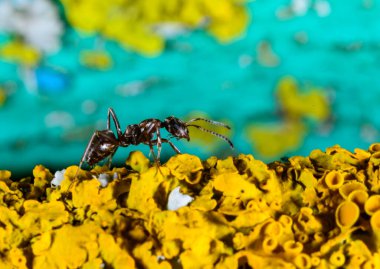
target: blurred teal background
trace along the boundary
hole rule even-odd
[[[224,1],[247,12],[247,22],[242,21],[241,29],[227,38],[214,33],[209,24],[229,24],[226,12],[214,15],[205,11],[204,20],[195,26],[179,16],[174,24],[166,15],[161,18],[165,24],[155,25],[155,35],[159,36],[163,46],[155,50],[139,50],[138,45],[153,41],[143,36],[131,45],[122,43],[117,37],[111,38],[102,32],[83,30],[70,17],[69,1],[44,1],[40,0],[20,1],[0,0],[0,85],[0,169],[11,170],[14,175],[29,174],[34,165],[43,164],[54,171],[78,163],[94,130],[106,128],[107,108],[113,107],[123,128],[148,118],[164,118],[171,115],[184,119],[197,115],[229,123],[233,130],[227,134],[235,144],[235,150],[231,151],[228,145],[209,135],[196,133],[193,140],[174,142],[183,152],[197,154],[204,159],[212,155],[220,157],[242,153],[252,153],[258,159],[268,162],[292,155],[308,155],[311,150],[338,144],[348,149],[365,148],[379,139],[380,119],[380,2],[374,0],[330,1],[324,0]],[[42,27],[37,27],[29,34],[22,29],[33,24],[34,17],[18,11],[31,8],[28,4],[45,11],[36,25],[45,25],[47,34],[38,32]],[[148,147],[119,148],[113,163],[123,163],[131,150],[141,150],[148,154]],[[164,145],[163,160],[175,154],[169,146]],[[125,36],[134,33],[134,29],[126,31]],[[222,9],[216,0],[215,10]],[[193,5],[201,5],[199,0]]]

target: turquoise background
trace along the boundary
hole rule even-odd
[[[80,34],[68,28],[63,38],[62,49],[55,54],[46,56],[38,70],[40,79],[39,89],[35,94],[28,91],[23,80],[21,66],[0,59],[0,82],[10,93],[6,102],[0,109],[0,169],[9,169],[16,175],[29,174],[34,165],[42,163],[53,170],[61,169],[72,164],[78,164],[93,130],[106,128],[107,107],[114,107],[122,127],[149,118],[163,118],[173,114],[181,119],[193,111],[203,111],[216,120],[229,120],[233,126],[233,141],[236,147],[232,152],[225,144],[211,152],[204,152],[198,144],[185,142],[174,142],[184,152],[198,154],[204,159],[213,154],[221,157],[232,154],[253,153],[255,157],[268,162],[283,157],[297,154],[306,155],[314,148],[324,148],[337,144],[352,150],[357,147],[365,148],[379,139],[380,119],[380,3],[374,0],[370,8],[363,7],[363,1],[330,1],[331,13],[325,17],[320,17],[312,9],[302,16],[281,20],[275,14],[281,6],[288,5],[289,1],[270,1],[258,0],[247,4],[251,15],[251,22],[244,35],[229,44],[221,44],[205,32],[198,30],[168,41],[164,52],[158,57],[148,58],[122,48],[113,41],[105,41],[104,46],[114,60],[113,69],[106,71],[88,69],[79,63],[79,51],[94,48],[97,38]],[[281,78],[289,74],[302,84],[312,84],[322,88],[331,101],[332,116],[330,121],[322,126],[310,123],[302,146],[274,158],[265,158],[257,154],[246,136],[245,128],[248,124],[279,121],[278,105],[274,93],[276,85]],[[281,62],[277,67],[266,67],[257,62],[257,44],[264,40],[268,41]],[[135,81],[151,81],[150,85],[138,95],[125,97],[117,93],[117,87]],[[46,125],[46,116],[54,111],[63,112],[71,118],[54,127]],[[119,150],[115,157],[115,163],[123,162],[130,151],[139,149],[148,154],[147,147],[132,147]],[[93,113],[85,114],[81,106],[86,99],[97,105]],[[307,34],[308,42],[301,46],[293,37],[299,32]],[[163,160],[175,154],[170,147],[164,146]],[[242,56],[253,61],[246,66],[238,65]],[[2,33],[0,40],[3,45],[8,40],[9,35]],[[55,68],[64,73],[54,73]]]

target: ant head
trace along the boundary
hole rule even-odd
[[[167,131],[175,137],[180,139],[183,138],[187,139],[188,141],[190,140],[189,133],[186,123],[175,117],[171,116],[165,119],[164,124],[163,124]]]

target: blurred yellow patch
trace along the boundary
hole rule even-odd
[[[276,94],[280,104],[282,110],[287,115],[285,116],[293,119],[297,119],[301,117],[309,117],[317,121],[322,121],[327,120],[331,113],[329,103],[322,89],[318,88],[313,88],[301,93],[297,83],[294,78],[290,77],[285,77],[280,80],[277,86]]]
[[[125,47],[132,50],[147,56],[154,56],[160,53],[164,48],[166,38],[165,29],[160,31],[160,27],[165,27],[166,24],[170,30],[170,25],[176,25],[175,29],[171,30],[170,35],[174,35],[201,27],[214,36],[221,42],[228,42],[242,33],[247,27],[249,18],[247,9],[245,6],[245,1],[227,0],[219,1],[212,0],[208,1],[190,0],[184,2],[179,0],[161,1],[152,1],[148,0],[132,1],[123,0],[101,1],[100,0],[90,1],[62,0],[64,9],[69,22],[72,26],[80,31],[91,34],[99,34],[107,38],[118,42]]]
[[[107,52],[103,51],[98,51],[84,50],[86,51],[81,51],[80,56],[80,60],[81,64],[87,67],[99,70],[106,70],[112,67],[112,60],[110,56]]]
[[[12,41],[7,43],[0,48],[0,56],[5,59],[14,62],[18,64],[27,66],[31,67],[35,66],[39,63],[41,56],[37,49],[34,48],[26,44],[19,41]]]
[[[5,103],[7,99],[7,95],[8,95],[6,90],[1,86],[0,87],[0,107],[2,107]]]
[[[3,181],[8,181],[11,176],[11,172],[7,170],[0,170],[0,180]]]
[[[326,122],[331,115],[331,105],[328,100],[323,88],[310,88],[305,90],[300,88],[296,80],[292,77],[288,76],[281,79],[278,83],[275,93],[279,104],[281,115],[281,121],[271,124],[249,124],[246,129],[247,137],[259,155],[265,158],[272,159],[275,157],[281,157],[285,154],[290,153],[300,147],[312,124],[307,124],[307,120],[312,120],[314,124],[322,124]]]
[[[281,124],[277,124],[272,126],[254,125],[247,127],[247,134],[249,139],[259,154],[267,158],[272,158],[280,155],[286,152],[293,151],[297,149],[301,144],[306,134],[306,128],[304,124],[300,122],[292,121],[288,121]]]

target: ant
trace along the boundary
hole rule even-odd
[[[150,151],[158,167],[162,145],[162,143],[168,143],[177,154],[181,154],[180,150],[169,140],[161,137],[160,129],[164,128],[171,134],[171,138],[183,139],[190,140],[188,127],[194,127],[200,130],[211,134],[224,140],[233,148],[232,142],[226,137],[220,134],[192,123],[198,121],[204,121],[214,125],[221,126],[230,130],[230,127],[224,123],[202,118],[195,118],[185,122],[173,116],[167,117],[163,122],[158,119],[147,119],[137,124],[128,125],[124,133],[121,130],[118,119],[113,109],[108,108],[107,129],[95,131],[90,140],[85,150],[79,165],[80,169],[85,161],[87,163],[91,166],[108,157],[107,165],[110,167],[112,160],[112,158],[119,146],[126,147],[130,145],[146,144],[150,147]],[[110,127],[111,117],[115,125],[117,137]],[[153,145],[157,145],[157,156],[154,155]],[[153,138],[156,133],[156,139]]]
[[[109,168],[113,157],[118,147],[126,147],[130,145],[146,144],[150,147],[150,151],[160,172],[159,161],[162,145],[162,143],[168,143],[177,154],[181,154],[180,150],[168,139],[161,137],[160,129],[165,128],[171,134],[171,138],[183,139],[190,140],[188,127],[194,127],[200,130],[211,134],[225,140],[233,149],[233,143],[226,137],[220,134],[192,123],[198,121],[204,121],[214,125],[221,126],[230,130],[230,127],[224,123],[202,118],[195,118],[185,122],[173,116],[169,116],[163,121],[156,119],[148,119],[144,120],[138,124],[134,124],[128,125],[124,133],[121,130],[117,116],[113,109],[109,107],[107,121],[107,129],[103,130],[96,130],[93,134],[84,152],[73,181],[69,185],[68,190],[70,190],[84,162],[92,166],[108,157],[107,164]],[[111,117],[116,128],[116,135],[111,129]],[[153,145],[157,145],[157,156],[154,155]],[[153,138],[156,133],[156,139]],[[63,196],[67,197],[68,193]]]

